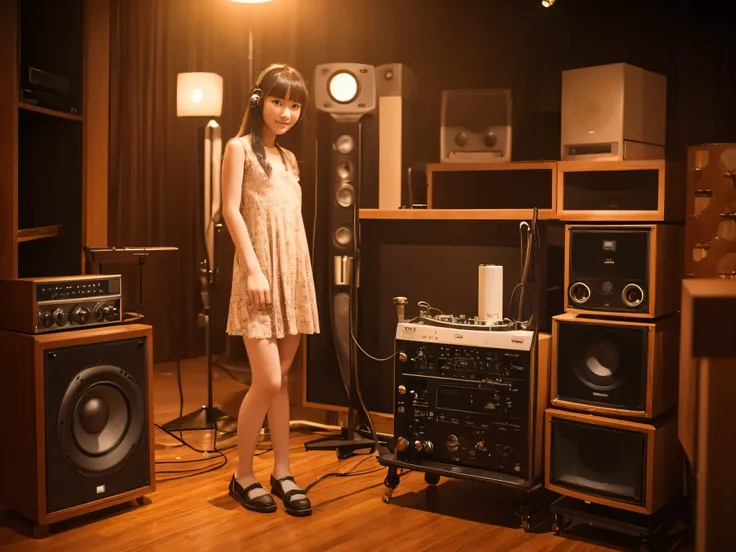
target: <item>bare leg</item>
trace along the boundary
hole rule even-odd
[[[289,335],[278,341],[278,345],[281,370],[281,387],[272,401],[268,410],[268,418],[272,444],[274,452],[274,466],[273,475],[276,479],[280,479],[291,474],[289,461],[290,413],[288,390],[288,373],[294,358],[300,342],[300,335]],[[285,492],[297,487],[291,481],[284,481],[283,485]],[[294,495],[293,500],[305,497],[302,495]]]
[[[239,460],[235,475],[238,483],[245,488],[256,481],[253,471],[253,457],[260,433],[269,405],[277,394],[281,386],[281,372],[278,346],[275,339],[256,339],[244,338],[245,345],[252,372],[252,383],[242,402],[238,417],[238,435],[237,440]],[[267,493],[264,489],[257,488],[247,493],[251,499]]]

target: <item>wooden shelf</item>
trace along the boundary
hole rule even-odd
[[[83,117],[82,115],[67,113],[34,105],[19,101],[16,106],[20,109],[23,109],[51,116],[79,122],[83,122]]]
[[[509,220],[531,220],[533,216],[533,209],[522,209],[518,210],[502,209],[498,210],[490,209],[360,209],[359,218],[363,220],[487,220],[491,221],[496,220],[500,221]],[[547,209],[538,211],[538,219],[543,220],[556,220],[557,216],[554,210]]]
[[[17,242],[19,243],[41,239],[56,237],[62,232],[63,225],[52,225],[47,226],[17,230]]]

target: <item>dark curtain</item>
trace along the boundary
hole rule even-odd
[[[252,28],[255,38],[254,73],[274,61],[294,64],[310,82],[316,65],[325,62],[405,63],[416,72],[421,89],[417,102],[421,117],[412,131],[419,160],[434,162],[438,159],[441,91],[448,88],[509,87],[513,93],[514,160],[559,159],[561,70],[624,61],[668,76],[667,157],[682,162],[687,146],[714,141],[736,141],[736,63],[729,22],[714,2],[560,0],[545,10],[538,0],[479,0],[464,2],[409,0],[279,0],[264,4],[239,4],[224,0],[116,0],[113,17],[109,240],[111,245],[166,245],[179,247],[178,255],[150,261],[144,269],[144,311],[155,328],[157,359],[203,354],[203,336],[195,321],[201,308],[198,277],[201,248],[201,202],[200,129],[206,121],[176,118],[176,73],[213,70],[224,77],[223,141],[235,134],[247,101],[248,31]],[[315,109],[309,105],[306,120],[281,142],[296,153],[301,165],[305,224],[311,229],[314,205]],[[225,232],[220,260],[215,335],[223,335],[233,253]],[[137,295],[137,282],[134,270],[125,280],[131,298]]]

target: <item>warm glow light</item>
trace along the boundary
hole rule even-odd
[[[190,116],[204,116],[219,117],[222,111],[223,91],[223,80],[221,76],[214,73],[191,72],[189,73],[179,73],[177,80],[177,116],[181,117]]]
[[[333,100],[339,103],[347,103],[351,101],[356,97],[358,90],[358,82],[355,76],[351,73],[344,71],[339,71],[329,78],[328,85],[328,91]]]
[[[555,2],[555,0],[542,0],[542,4],[544,7],[548,7],[552,6]]]
[[[272,0],[231,0],[232,2],[239,3],[265,3],[270,1]]]

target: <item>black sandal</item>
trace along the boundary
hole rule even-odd
[[[297,488],[285,492],[282,486],[282,482],[286,480],[295,482],[293,476],[287,476],[278,480],[277,481],[272,474],[270,479],[271,485],[271,493],[272,493],[283,500],[287,513],[296,516],[309,516],[312,512],[311,503],[307,497],[293,500],[290,498],[295,495],[306,495],[305,491]]]
[[[229,487],[229,494],[247,509],[253,511],[261,513],[271,513],[277,511],[277,505],[273,498],[270,494],[264,494],[253,498],[249,498],[248,493],[257,488],[263,488],[261,484],[256,482],[244,488],[238,482],[233,474]]]

